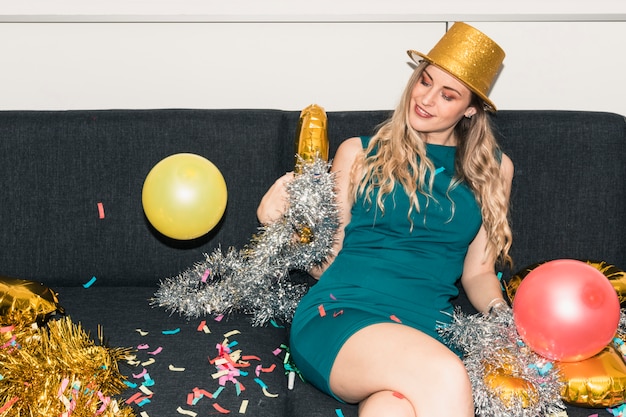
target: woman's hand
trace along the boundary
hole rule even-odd
[[[287,210],[289,202],[289,198],[286,187],[289,182],[293,180],[294,176],[294,172],[289,172],[276,180],[263,197],[257,209],[257,218],[262,224],[267,225],[275,222],[279,220]]]

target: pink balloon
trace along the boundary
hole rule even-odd
[[[536,353],[549,359],[566,362],[576,362],[598,354],[614,338],[620,318],[620,304],[615,290],[606,277],[595,268],[581,261],[566,259],[561,259],[542,264],[534,269],[523,279],[516,292],[513,304],[513,316],[518,333],[527,346]]]

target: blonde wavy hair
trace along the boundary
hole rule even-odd
[[[427,179],[427,173],[435,170],[434,165],[426,155],[426,144],[420,137],[419,133],[410,126],[409,119],[411,92],[429,63],[423,62],[415,70],[408,82],[399,104],[390,119],[383,123],[371,140],[367,148],[357,159],[352,169],[352,178],[359,178],[352,183],[354,197],[364,195],[366,202],[372,203],[373,188],[379,188],[375,203],[384,214],[383,198],[392,192],[397,183],[401,185],[409,197],[410,207],[407,215],[410,220],[413,209],[419,213],[423,210],[419,202],[417,193],[426,196],[426,206],[432,198],[433,174]],[[499,262],[513,264],[509,252],[513,240],[508,218],[509,206],[505,190],[505,184],[500,172],[501,152],[495,138],[482,100],[473,93],[472,104],[478,112],[470,119],[464,118],[458,122],[454,129],[457,146],[455,165],[456,171],[455,178],[450,185],[448,192],[462,183],[466,184],[473,192],[480,207],[483,221],[488,237],[484,261],[492,257]]]

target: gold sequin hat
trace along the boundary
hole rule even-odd
[[[456,22],[444,35],[427,55],[413,50],[407,51],[412,60],[417,63],[424,60],[445,70],[465,84],[487,104],[489,110],[496,110],[495,106],[487,95],[505,57],[504,51],[494,41],[484,34],[471,26],[461,22]]]

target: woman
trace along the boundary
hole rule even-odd
[[[292,322],[290,346],[294,361],[307,381],[341,401],[359,404],[359,416],[429,417],[445,415],[474,416],[471,386],[461,358],[439,338],[437,327],[450,322],[453,309],[451,300],[457,293],[456,282],[459,278],[473,306],[486,314],[495,306],[505,305],[495,271],[496,261],[510,261],[511,232],[508,223],[508,200],[513,173],[513,162],[499,150],[485,112],[496,108],[486,96],[505,55],[493,41],[469,25],[456,23],[427,55],[409,50],[409,54],[418,64],[392,117],[370,138],[351,138],[340,144],[333,161],[341,219],[333,260],[311,274],[320,279],[301,300]],[[267,224],[283,214],[286,197],[284,185],[293,175],[288,173],[276,182],[262,200],[258,210],[259,220]]]

